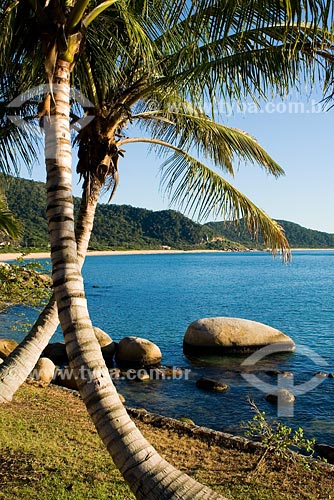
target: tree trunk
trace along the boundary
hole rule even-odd
[[[18,389],[27,378],[35,366],[41,354],[49,342],[59,324],[58,313],[54,292],[48,303],[41,313],[38,319],[27,336],[5,360],[0,366],[0,403],[5,403],[11,401],[13,396]],[[89,241],[91,235],[98,198],[101,187],[100,183],[96,182],[92,191],[87,198],[83,193],[76,229],[76,234],[78,258],[80,267],[82,266],[86,255]]]
[[[77,253],[74,230],[71,176],[71,152],[69,126],[69,86],[70,66],[67,62],[58,60],[55,72],[55,81],[57,88],[55,94],[55,112],[46,131],[47,201],[47,214],[51,246],[52,272],[55,294],[58,306],[58,313],[64,336],[71,369],[78,378],[77,382],[83,400],[101,438],[123,476],[138,499],[147,500],[187,499],[192,500],[221,499],[222,497],[176,469],[162,458],[142,435],[130,418],[120,401],[105,364],[89,317]]]

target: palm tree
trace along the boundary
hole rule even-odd
[[[87,311],[74,236],[73,211],[71,196],[70,165],[69,94],[70,73],[80,36],[79,24],[88,2],[77,2],[67,18],[62,10],[65,21],[58,17],[58,25],[65,26],[66,30],[60,30],[62,36],[67,33],[66,43],[58,40],[54,41],[55,33],[49,33],[54,43],[48,41],[46,63],[49,77],[52,81],[53,87],[51,91],[54,103],[53,109],[50,109],[50,122],[45,126],[47,160],[48,216],[51,239],[51,250],[54,285],[59,315],[72,368],[80,374],[80,367],[88,368],[89,382],[82,376],[79,380],[80,391],[95,424],[114,460],[138,498],[215,498],[220,497],[176,470],[164,461],[142,437],[131,421],[120,403],[102,359],[99,347],[94,335]],[[183,74],[188,75],[196,81],[197,63],[184,67]],[[178,78],[170,79],[163,75],[161,81],[169,87],[179,88]],[[211,93],[217,91],[216,78],[208,78],[206,84]],[[192,172],[192,177],[197,182],[190,186],[192,190],[201,186]],[[39,18],[53,5],[51,1],[46,9],[40,8]],[[176,152],[184,158],[186,157],[181,147],[177,146]],[[167,44],[168,40],[163,39],[161,45]],[[208,176],[209,186],[213,176]],[[200,113],[196,113],[198,121],[201,117]],[[232,8],[227,14],[235,13]],[[189,158],[191,165],[197,165]],[[118,156],[119,150],[112,157]]]
[[[50,112],[50,118],[45,127],[45,141],[47,176],[47,214],[49,226],[54,287],[60,321],[62,326],[67,345],[73,345],[68,350],[71,367],[79,372],[79,368],[76,364],[77,348],[82,356],[83,366],[89,368],[90,380],[85,383],[82,376],[81,391],[96,427],[111,453],[116,464],[137,494],[138,498],[149,498],[156,497],[156,490],[165,491],[165,498],[174,496],[174,492],[190,491],[195,494],[191,498],[221,498],[221,497],[177,470],[161,458],[142,436],[128,416],[112,384],[101,354],[88,314],[80,271],[74,234],[73,206],[70,174],[71,170],[71,158],[69,116],[70,103],[69,86],[71,67],[79,47],[80,32],[74,29],[80,23],[88,2],[77,2],[66,19],[66,32],[69,33],[65,41],[55,38],[48,46],[48,54],[46,58],[46,69],[52,63],[53,67],[50,91],[53,101],[53,108]],[[57,21],[57,25],[65,26],[60,14],[66,14],[65,10],[58,9],[55,18],[50,18],[46,21]],[[98,391],[100,401],[96,404],[91,396],[95,386]],[[45,9],[37,10],[38,21],[44,20]],[[146,495],[147,488],[153,491],[150,495]],[[88,340],[90,345],[89,350],[84,344]],[[145,474],[145,488],[142,484],[142,479]],[[163,470],[164,478],[160,477]]]
[[[251,137],[240,131],[219,125],[182,98],[176,91],[170,92],[168,101],[161,90],[160,77],[155,77],[149,86],[150,92],[147,97],[148,76],[143,71],[142,62],[138,61],[137,66],[129,65],[129,53],[122,54],[124,62],[118,57],[118,70],[122,73],[121,88],[116,88],[116,78],[111,88],[105,82],[102,87],[99,83],[105,81],[104,66],[97,65],[93,46],[91,46],[91,63],[85,54],[78,69],[79,79],[95,105],[95,120],[79,134],[79,161],[77,169],[85,179],[85,199],[88,205],[83,202],[79,220],[81,228],[78,244],[79,257],[83,258],[86,250],[82,248],[81,239],[86,239],[86,247],[90,236],[92,213],[95,209],[99,190],[107,177],[112,180],[107,183],[115,188],[118,174],[117,164],[121,146],[126,143],[147,142],[162,149],[173,149],[172,166],[165,165],[164,180],[168,182],[168,175],[173,176],[168,188],[175,186],[177,177],[182,181],[176,192],[175,199],[184,193],[189,205],[191,201],[191,194],[195,194],[194,202],[199,202],[198,189],[191,190],[199,184],[202,192],[208,193],[211,202],[205,205],[215,208],[218,213],[231,208],[231,218],[245,217],[252,232],[256,232],[258,219],[264,229],[263,234],[268,237],[267,246],[275,246],[277,238],[281,238],[283,252],[287,245],[278,226],[246,198],[216,173],[187,152],[195,144],[199,152],[214,160],[224,170],[233,173],[232,158],[234,154],[263,165],[270,174],[278,175],[283,172],[278,166]],[[26,340],[1,367],[1,394],[3,400],[9,400],[30,372],[57,325],[55,300],[54,295]],[[123,138],[120,133],[130,121],[142,123],[145,128],[149,128],[150,137],[136,138]],[[106,54],[111,42],[105,38],[102,47]],[[175,56],[173,52],[171,59],[174,65]],[[86,221],[86,210],[90,215]],[[29,358],[27,354],[26,343],[29,350]],[[135,82],[134,74],[140,83]],[[24,365],[19,359],[25,359]],[[164,91],[165,81],[162,86]]]

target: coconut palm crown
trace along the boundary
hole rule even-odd
[[[330,3],[324,0],[294,2],[267,1],[238,2],[196,1],[189,5],[185,2],[132,2],[109,0],[105,2],[43,2],[34,1],[19,3],[3,2],[2,31],[15,45],[15,50],[7,48],[12,44],[1,40],[5,49],[1,61],[5,74],[21,69],[25,86],[41,81],[43,64],[50,82],[52,77],[56,57],[62,52],[62,58],[76,62],[71,82],[93,103],[94,124],[81,131],[77,140],[80,144],[78,170],[89,183],[92,178],[92,169],[98,168],[103,179],[109,174],[111,187],[117,184],[119,157],[125,144],[140,142],[150,143],[160,155],[167,149],[174,152],[162,165],[162,183],[173,202],[201,218],[210,214],[238,220],[244,218],[251,233],[256,236],[260,230],[266,245],[274,250],[281,249],[286,256],[288,246],[281,228],[211,167],[216,167],[234,175],[233,162],[234,157],[264,166],[267,172],[276,176],[284,174],[282,170],[253,138],[244,132],[221,125],[208,116],[208,106],[214,116],[220,100],[234,105],[249,97],[255,100],[266,96],[269,90],[281,96],[303,79],[311,79],[315,73],[316,63],[315,54],[328,48],[330,36],[326,28],[331,18]],[[140,123],[147,133],[143,138],[122,137],[123,131],[129,122]],[[52,88],[36,114],[40,119],[50,114]],[[27,41],[28,29],[34,31]],[[17,32],[18,43],[11,36]],[[93,168],[97,156],[102,157]],[[100,165],[103,157],[108,164]]]

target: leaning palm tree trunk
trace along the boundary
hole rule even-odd
[[[11,401],[14,394],[26,379],[33,369],[39,358],[59,324],[58,311],[54,293],[29,333],[25,338],[0,366],[0,403],[5,403]],[[96,181],[88,196],[85,196],[85,188],[84,188],[76,229],[76,234],[78,259],[80,268],[83,264],[93,226],[95,212],[99,194],[101,187],[101,183]]]
[[[222,497],[176,469],[162,458],[145,439],[130,418],[120,401],[104,361],[89,317],[75,241],[71,177],[71,153],[69,123],[69,91],[70,63],[58,59],[55,70],[55,80],[59,86],[54,94],[55,102],[55,111],[46,130],[47,204],[47,215],[51,246],[52,275],[59,317],[64,336],[71,369],[77,377],[77,381],[81,396],[100,436],[118,468],[138,499],[152,500],[177,499],[221,499]]]

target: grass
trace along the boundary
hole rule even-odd
[[[100,441],[80,399],[72,394],[55,387],[42,387],[34,381],[20,388],[11,404],[0,406],[0,499],[41,500],[130,500],[134,498]],[[239,452],[216,446],[211,446],[197,439],[187,437],[178,431],[156,428],[148,424],[137,422],[143,433],[165,458],[182,470],[230,498],[236,500],[334,500],[334,471],[316,465],[310,470],[305,470],[302,464],[292,464],[274,459],[267,460],[260,470],[254,470],[260,455]]]

